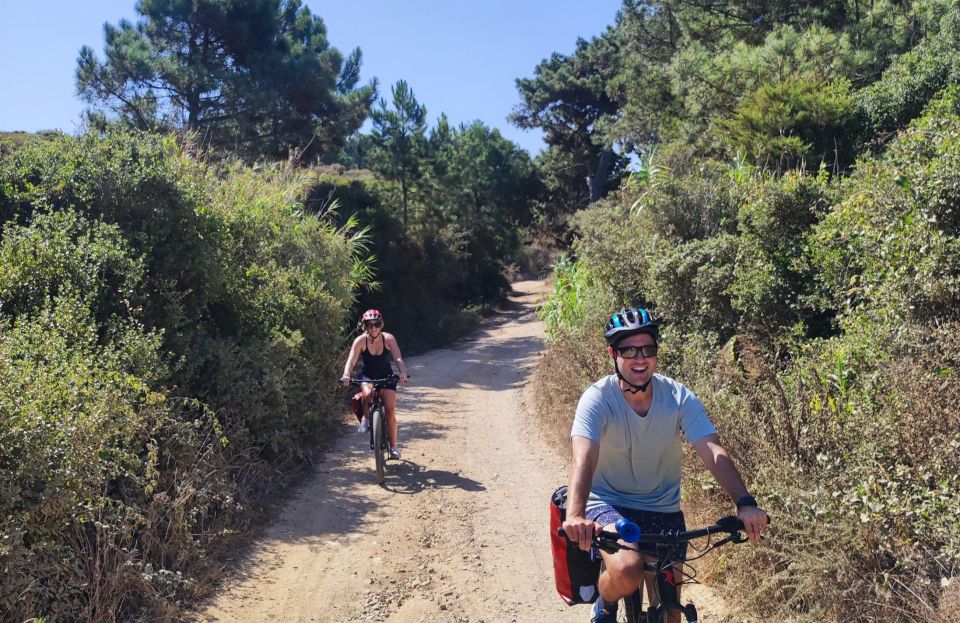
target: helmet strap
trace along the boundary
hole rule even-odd
[[[617,364],[616,357],[615,355],[613,359],[616,375],[620,381],[630,387],[622,391],[624,391],[635,394],[645,392],[649,386],[651,381],[649,381],[642,385],[635,385],[625,379],[621,373]]]

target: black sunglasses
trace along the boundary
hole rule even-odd
[[[658,344],[649,344],[651,345],[635,346],[631,346],[615,347],[616,352],[624,359],[636,359],[640,354],[645,358],[652,358],[657,356],[658,348]]]
[[[383,326],[383,322],[378,320],[376,321],[364,321],[364,327],[368,328],[372,328],[374,327],[378,328]]]

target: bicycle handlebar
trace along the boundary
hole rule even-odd
[[[610,554],[622,549],[636,549],[619,543],[620,539],[628,540],[624,537],[629,535],[631,543],[657,544],[661,545],[668,544],[683,543],[710,535],[721,533],[729,535],[728,540],[738,544],[748,539],[741,533],[745,529],[743,524],[736,516],[724,516],[717,520],[714,525],[698,529],[686,531],[670,531],[650,533],[641,533],[635,523],[622,520],[617,522],[618,532],[603,530],[594,535],[594,545]],[[557,536],[566,537],[566,530],[560,526],[557,530]],[[718,545],[727,541],[723,539]],[[624,522],[623,526],[619,525]]]
[[[350,378],[350,385],[357,387],[364,383],[369,383],[373,385],[375,389],[380,389],[391,383],[398,382],[400,379],[400,375],[393,374],[389,376],[381,379],[362,379]],[[410,378],[408,374],[408,379]]]

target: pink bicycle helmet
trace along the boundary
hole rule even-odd
[[[363,313],[361,318],[361,322],[374,321],[378,320],[382,322],[383,320],[383,316],[379,310],[373,309],[369,309]]]

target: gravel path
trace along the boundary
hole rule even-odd
[[[568,477],[568,457],[548,446],[525,410],[526,382],[543,351],[542,326],[533,312],[544,290],[542,282],[514,283],[513,307],[486,322],[477,334],[458,345],[407,359],[413,381],[400,389],[398,404],[403,461],[389,461],[385,486],[375,485],[372,457],[361,434],[343,437],[291,501],[207,608],[196,615],[197,622],[363,622],[583,623],[589,619],[588,607],[566,607],[554,592],[548,533],[548,502],[551,492]],[[724,621],[727,617],[711,616],[713,596],[689,593],[696,600],[707,623]]]

